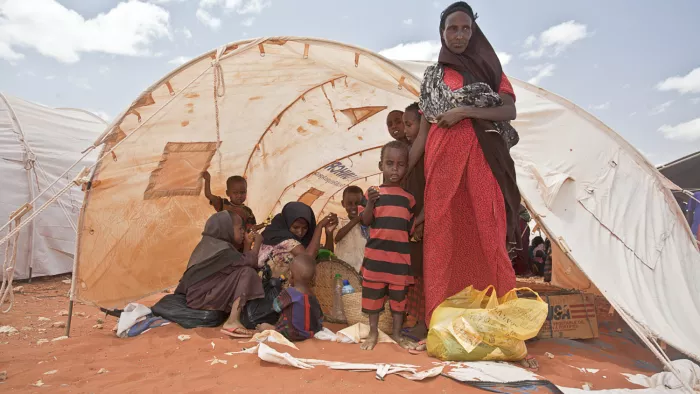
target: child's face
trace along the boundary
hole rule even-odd
[[[306,220],[300,218],[300,219],[295,220],[290,227],[289,231],[293,234],[300,240],[304,238],[308,231],[308,224]]]
[[[361,204],[362,198],[362,194],[356,193],[348,193],[344,198],[341,203],[345,209],[348,215],[348,219],[353,219],[357,217],[358,213],[358,208]]]
[[[243,245],[246,232],[244,224],[241,218],[237,215],[233,215],[234,220],[233,224],[234,228],[234,245],[239,246]]]
[[[407,170],[408,160],[408,156],[406,151],[398,148],[387,148],[385,152],[382,160],[379,165],[379,169],[383,172],[384,182],[388,184],[395,185],[399,184],[401,180],[404,176]]]
[[[234,182],[231,186],[226,192],[226,193],[230,200],[232,204],[237,205],[243,205],[247,198],[247,183],[243,182]]]
[[[406,111],[403,116],[404,128],[405,136],[409,143],[413,143],[418,135],[420,126],[420,115],[413,111]]]
[[[405,140],[404,125],[402,117],[403,113],[398,111],[395,111],[390,113],[387,117],[387,127],[390,134],[395,140],[403,141]]]

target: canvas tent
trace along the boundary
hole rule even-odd
[[[202,194],[200,172],[209,167],[215,194],[224,194],[226,177],[245,173],[249,182],[249,205],[260,219],[279,211],[288,201],[305,201],[320,215],[330,212],[341,213],[340,193],[349,183],[364,187],[378,184],[379,147],[390,139],[384,125],[388,109],[399,109],[416,100],[424,63],[393,62],[363,49],[324,40],[282,37],[235,42],[189,62],[149,87],[111,126],[95,145],[103,145],[103,158],[96,168],[81,218],[74,290],[77,300],[113,308],[177,283],[211,209]],[[700,254],[669,188],[676,188],[625,140],[577,106],[543,89],[512,79],[517,97],[518,119],[515,123],[522,141],[511,151],[517,166],[519,186],[527,206],[573,267],[584,273],[644,338],[659,338],[700,361]]]
[[[104,130],[106,122],[92,113],[77,109],[54,109],[0,93],[0,190],[0,217],[4,218],[3,223],[9,218],[10,214],[26,203],[31,201],[50,185],[69,165],[82,156],[81,151],[91,144]],[[77,224],[84,193],[76,186],[65,194],[42,215],[30,223],[20,232],[14,278],[18,279],[71,272],[73,265]],[[50,189],[57,190],[73,179],[79,169],[74,169]],[[36,200],[35,207],[45,203],[53,193],[49,193]],[[86,157],[85,166],[94,163],[97,154]]]

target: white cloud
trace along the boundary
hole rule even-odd
[[[670,100],[654,107],[650,112],[650,115],[657,115],[662,113],[669,109],[674,102],[673,100]]]
[[[670,91],[674,90],[682,94],[693,93],[700,93],[700,66],[691,71],[686,76],[677,76],[671,77],[657,84],[656,88],[661,91]]]
[[[700,98],[695,98],[691,99],[691,102],[694,104],[700,104]]]
[[[403,43],[391,48],[385,49],[379,52],[382,55],[388,58],[396,60],[436,61],[437,60],[441,46],[440,41],[419,41],[421,42]]]
[[[66,63],[78,62],[82,52],[99,52],[118,55],[137,56],[150,55],[149,46],[157,39],[169,36],[169,13],[159,6],[134,0],[119,3],[113,8],[90,19],[86,19],[76,11],[67,8],[54,0],[2,0],[0,4],[0,57],[9,60],[18,60],[25,56],[16,50],[20,48],[31,48],[44,55]]]
[[[200,9],[209,8],[220,7],[228,11],[233,11],[241,15],[248,14],[259,14],[266,8],[271,7],[271,2],[268,0],[200,0],[199,7]]]
[[[92,87],[89,82],[86,78],[80,78],[70,77],[66,79],[68,82],[81,89],[88,90],[92,90]]]
[[[172,59],[167,63],[177,65],[179,66],[188,62],[192,59],[191,57],[183,56],[179,56],[177,57]]]
[[[249,17],[251,18],[247,18],[241,22],[241,25],[245,27],[249,27],[253,25],[255,21],[255,17]]]
[[[411,18],[404,20],[403,19],[403,24],[406,25],[412,25],[413,23],[413,19],[409,19]]]
[[[109,72],[110,70],[111,69],[107,66],[102,65],[104,66],[100,66],[98,71],[99,71],[100,74],[105,74]]]
[[[637,114],[637,112],[633,112],[628,115],[631,117],[635,117]]]
[[[186,39],[190,39],[193,36],[191,32],[188,28],[184,28],[182,31],[183,34]]]
[[[697,118],[690,121],[673,126],[665,125],[661,126],[658,130],[663,133],[665,138],[672,140],[687,141],[693,141],[700,140],[700,118]]]
[[[631,86],[631,84],[627,83],[628,84],[624,84],[622,87],[622,89],[629,89]]]
[[[396,60],[432,61],[437,61],[441,46],[440,41],[418,41],[420,42],[403,43],[394,47],[382,50],[378,53],[388,58]],[[507,65],[512,60],[512,55],[505,52],[497,52],[497,55],[503,66]]]
[[[593,110],[606,110],[610,109],[611,105],[611,102],[609,101],[606,102],[601,104],[591,106],[589,107]]]
[[[541,33],[537,39],[535,36],[529,36],[525,42],[525,48],[529,50],[522,55],[528,58],[540,58],[544,56],[554,57],[558,55],[574,43],[587,37],[590,35],[585,25],[572,20],[551,27]]]
[[[55,78],[55,76],[53,75],[52,75],[45,76],[45,79],[48,80],[54,80]]]
[[[220,28],[221,24],[221,19],[217,18],[213,16],[208,12],[201,8],[196,11],[196,16],[199,21],[213,30]]]
[[[524,47],[529,49],[530,48],[536,43],[537,39],[534,35],[529,35],[531,36],[528,36],[524,43]]]
[[[497,52],[497,55],[500,61],[502,66],[504,66],[511,62],[512,57],[513,56],[505,52]]]
[[[556,68],[556,64],[546,63],[548,64],[543,64],[531,67],[527,67],[525,71],[536,74],[528,80],[528,83],[535,85],[538,85],[542,79],[553,75]]]

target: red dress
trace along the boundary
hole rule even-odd
[[[426,300],[426,322],[430,321],[433,312],[442,301],[471,285],[480,290],[494,284],[499,297],[515,287],[515,276],[506,247],[506,216],[504,199],[478,141],[470,119],[465,119],[449,129],[439,128],[435,123],[431,126],[425,148],[425,174],[426,180],[425,201],[424,256],[424,277]],[[444,81],[452,89],[463,87],[463,77],[456,71],[445,67]],[[507,77],[503,74],[498,93],[514,95],[514,91]]]

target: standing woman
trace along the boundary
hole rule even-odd
[[[494,284],[499,297],[515,287],[515,276],[509,255],[519,244],[518,218],[520,197],[515,180],[515,168],[508,149],[518,141],[517,133],[507,122],[516,118],[515,99],[512,86],[503,72],[497,55],[475,21],[475,14],[466,2],[458,2],[449,6],[441,15],[440,30],[442,46],[437,63],[427,68],[421,88],[420,107],[424,115],[418,137],[411,150],[411,168],[425,152],[425,175],[424,278],[426,298],[426,321],[430,321],[433,312],[442,301],[471,285],[480,290]]]

